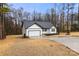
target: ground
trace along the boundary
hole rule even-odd
[[[9,56],[13,55],[14,56],[49,56],[47,55],[51,56],[55,56],[53,55],[58,56],[62,55],[60,56],[66,56],[64,55],[69,56],[75,56],[79,55],[78,53],[72,50],[66,46],[63,45],[63,44],[56,42],[55,41],[43,38],[23,38],[19,35],[11,35],[7,36],[7,38],[3,40],[0,40],[0,55],[4,55]]]
[[[79,46],[78,48],[79,42],[79,37],[74,37],[67,36],[63,37],[56,37],[50,38],[48,39],[53,40],[60,43],[65,44],[63,45],[67,46],[73,50],[79,53]]]

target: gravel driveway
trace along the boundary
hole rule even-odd
[[[70,37],[66,36],[68,37],[54,37],[50,39],[53,40],[57,42],[59,42],[67,46],[73,50],[79,53],[79,37]]]

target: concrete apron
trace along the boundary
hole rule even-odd
[[[69,37],[56,37],[50,38],[50,40],[54,40],[55,41],[63,44],[73,50],[79,53],[79,37],[71,37],[67,36]]]

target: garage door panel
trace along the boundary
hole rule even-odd
[[[40,36],[41,33],[40,30],[29,30],[28,34],[30,35],[28,36]]]

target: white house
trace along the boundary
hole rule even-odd
[[[46,22],[42,21],[44,22],[38,21],[23,21],[22,29],[22,33],[23,35],[31,37],[32,36],[41,36],[47,34],[56,34],[57,32],[57,30],[55,26],[52,26],[54,25],[49,22]]]

